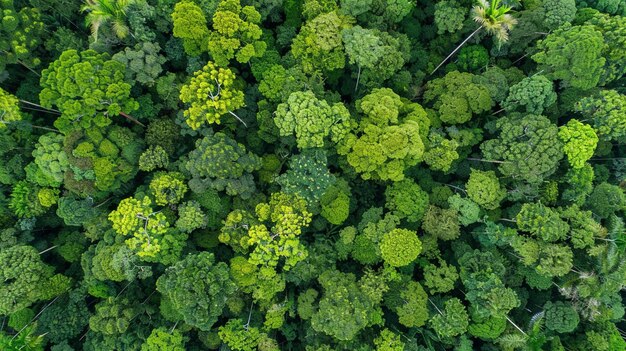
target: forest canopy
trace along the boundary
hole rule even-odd
[[[625,351],[626,339],[626,0],[0,0],[0,351],[189,351],[211,350],[234,351]]]

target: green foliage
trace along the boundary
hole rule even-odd
[[[518,110],[532,114],[542,114],[542,112],[556,102],[557,96],[553,88],[553,82],[542,75],[537,74],[523,79],[522,81],[510,87],[509,93],[506,99],[501,105],[509,112]]]
[[[319,276],[318,280],[323,289],[317,311],[311,316],[311,326],[316,331],[333,337],[338,340],[348,341],[353,340],[362,329],[375,324],[382,318],[382,312],[375,304],[359,287],[353,274],[343,273],[336,271],[325,271]]]
[[[405,179],[400,181],[395,182],[388,186],[385,192],[386,201],[385,206],[400,218],[405,218],[410,222],[419,222],[423,217],[429,203],[429,195],[416,183],[410,179]]]
[[[447,32],[453,33],[463,28],[463,23],[467,14],[467,8],[460,5],[457,1],[451,0],[444,0],[436,3],[435,6],[435,23],[439,34],[443,34]]]
[[[238,195],[244,198],[249,198],[255,190],[253,178],[251,173],[261,168],[261,159],[251,152],[247,152],[244,146],[223,133],[216,133],[196,141],[196,148],[189,153],[189,159],[184,166],[196,181],[202,185],[210,187],[219,191],[224,191],[231,196]]]
[[[544,306],[545,320],[545,327],[558,333],[569,333],[576,329],[579,322],[579,316],[574,307],[561,301],[553,302],[548,301]]]
[[[323,147],[325,139],[330,139],[334,144],[343,139],[350,130],[352,126],[350,115],[348,111],[342,103],[336,103],[331,106],[326,101],[317,99],[312,91],[305,92],[296,92],[291,94],[286,103],[279,104],[274,116],[274,121],[279,130],[281,136],[289,136],[295,134],[298,148],[302,149],[319,147]]]
[[[138,104],[130,95],[131,85],[125,82],[125,66],[121,63],[111,59],[107,53],[98,54],[95,50],[88,50],[79,53],[75,50],[68,50],[63,52],[59,58],[42,71],[41,82],[42,90],[39,97],[42,105],[47,108],[57,107],[62,114],[54,123],[57,128],[65,133],[78,128],[84,129],[105,127],[111,123],[111,118],[121,113],[130,113],[138,108]]]
[[[332,71],[338,69],[342,69],[345,65],[344,49],[342,41],[342,30],[351,27],[351,22],[350,18],[339,14],[333,11],[328,13],[322,14],[304,24],[296,37],[294,38],[292,46],[292,53],[295,58],[299,60],[305,73],[311,73],[317,71]]]
[[[408,328],[415,327],[419,327],[424,326],[428,318],[428,296],[420,284],[415,281],[411,281],[399,289],[399,301],[392,307],[398,316],[400,324]]]
[[[202,8],[192,1],[188,0],[177,2],[171,15],[173,23],[173,34],[175,38],[182,38],[185,52],[190,55],[196,56],[205,51],[208,45],[208,39],[209,31],[207,27],[207,20],[202,10]]]
[[[603,182],[595,187],[593,191],[587,199],[586,206],[597,216],[601,218],[607,218],[612,214],[618,211],[623,210],[626,206],[626,195],[622,189],[618,186]]]
[[[261,40],[262,31],[258,24],[261,22],[261,16],[254,6],[241,6],[240,0],[221,0],[218,5],[215,13],[213,17],[213,31],[209,31],[208,44],[208,50],[218,66],[227,66],[230,60],[234,58],[240,63],[247,63],[253,58],[263,56],[266,49],[266,43]]]
[[[376,351],[403,351],[405,348],[405,343],[401,339],[401,335],[396,334],[392,332],[388,329],[384,329],[378,337],[374,339],[374,343],[376,347]]]
[[[624,109],[626,105],[626,95],[620,94],[614,90],[602,90],[598,96],[593,96],[585,98],[576,103],[575,108],[576,111],[584,113],[586,117],[590,118],[593,123],[593,126],[600,140],[617,140],[626,136],[626,126]]]
[[[134,49],[127,48],[123,51],[112,56],[112,59],[118,61],[126,66],[126,81],[136,81],[147,86],[154,86],[156,80],[162,72],[162,65],[166,62],[166,58],[159,54],[161,47],[157,44],[148,42],[145,42],[135,45]]]
[[[216,66],[213,62],[209,62],[200,70],[195,72],[193,77],[189,83],[182,86],[180,93],[180,98],[182,102],[190,105],[184,113],[187,123],[192,129],[197,130],[205,123],[212,124],[220,124],[222,116],[228,113],[233,114],[233,110],[236,110],[244,106],[244,99],[243,92],[237,89],[234,85],[235,79],[235,74],[229,69]]]
[[[572,168],[578,169],[584,167],[587,161],[592,157],[597,145],[599,139],[594,130],[591,126],[582,123],[575,119],[571,119],[566,125],[560,127],[558,135],[563,143],[563,150]]]
[[[184,181],[184,176],[178,172],[159,173],[161,172],[155,174],[155,176],[150,183],[149,187],[157,205],[172,205],[176,204],[182,200],[188,188]]]
[[[183,336],[178,330],[171,331],[164,328],[154,328],[148,337],[145,342],[141,347],[141,351],[185,351]]]
[[[425,232],[445,241],[457,239],[460,234],[460,225],[458,213],[454,208],[446,209],[431,205],[426,212],[422,222],[422,228]]]
[[[565,24],[548,35],[545,39],[538,41],[537,46],[540,51],[531,57],[539,64],[539,70],[543,71],[548,78],[555,80],[562,80],[564,84],[577,88],[588,89],[598,86],[606,60],[602,55],[606,45],[602,33],[590,25],[574,26]]]
[[[394,267],[401,267],[409,264],[414,261],[422,250],[422,245],[415,232],[410,230],[402,229],[395,229],[383,235],[381,242],[380,243],[380,250],[383,260],[390,265]]]
[[[159,145],[152,145],[142,153],[139,159],[139,170],[149,172],[159,168],[165,168],[169,165],[169,160],[168,155],[164,148]]]
[[[502,187],[494,171],[483,171],[472,169],[466,185],[467,196],[477,204],[488,210],[493,210],[499,207],[500,203],[506,196],[506,190]]]
[[[193,201],[189,201],[182,204],[178,207],[178,211],[179,217],[175,224],[177,229],[182,232],[189,233],[197,229],[201,228],[205,228],[208,220],[201,207],[197,202]]]
[[[230,319],[225,325],[220,327],[218,334],[220,338],[230,349],[238,351],[250,351],[257,350],[257,347],[263,334],[255,327],[250,327],[249,324],[245,324],[241,319]]]
[[[431,294],[448,292],[454,289],[454,286],[459,276],[456,267],[448,264],[444,261],[440,261],[438,266],[431,264],[424,267],[424,284],[428,289]]]
[[[469,324],[469,317],[464,305],[462,303],[458,298],[452,298],[444,302],[443,311],[440,311],[431,318],[429,322],[432,327],[439,336],[444,338],[456,336],[465,333]]]
[[[216,263],[213,253],[202,252],[195,254],[190,254],[180,261],[169,267],[162,276],[158,278],[156,285],[157,289],[172,306],[187,324],[207,332],[215,323],[221,314],[226,302],[226,297],[235,292],[235,285],[229,276],[228,267],[225,263],[221,262]]]
[[[346,136],[338,149],[338,153],[346,155],[349,164],[360,174],[363,179],[375,179],[399,181],[403,179],[405,169],[416,164],[422,160],[424,149],[421,133],[422,129],[426,130],[429,124],[421,123],[426,114],[424,110],[417,104],[404,104],[398,95],[388,88],[376,89],[356,103],[357,111],[363,114],[358,128]],[[406,115],[400,118],[401,113]]]
[[[335,176],[330,173],[327,167],[327,158],[324,152],[320,150],[311,150],[292,157],[289,161],[289,168],[287,172],[275,178],[275,182],[281,186],[282,193],[291,194],[295,194],[300,196],[309,204],[314,204],[318,203],[327,190],[336,180]]]
[[[14,185],[11,194],[11,199],[8,206],[18,217],[23,218],[35,217],[43,214],[47,209],[40,204],[38,197],[38,188],[30,183],[24,181],[20,181]]]
[[[548,242],[552,242],[564,239],[570,229],[567,223],[560,219],[558,213],[540,203],[525,203],[522,207],[516,218],[518,228],[523,231],[529,232],[543,240]]]
[[[8,124],[22,120],[22,114],[20,110],[18,105],[19,101],[15,96],[0,88],[0,110],[3,112],[0,116],[0,130],[5,129]]]
[[[9,315],[29,306],[37,301],[54,297],[54,294],[50,296],[57,288],[53,286],[54,282],[53,278],[54,272],[54,268],[43,263],[37,250],[33,246],[17,245],[6,249],[0,250],[0,263],[3,267],[0,277],[3,283],[0,287],[0,292],[3,297],[0,301],[0,315]],[[60,285],[58,288],[64,288]],[[62,289],[59,293],[63,293]]]
[[[41,44],[44,31],[44,24],[41,19],[41,13],[38,8],[23,7],[17,11],[13,0],[5,0],[0,3],[0,11],[2,15],[0,26],[0,49],[3,53],[0,57],[0,72],[4,71],[7,64],[14,64],[19,63],[26,66],[37,66],[41,63],[41,59],[34,55],[36,48]]]
[[[424,93],[424,101],[432,104],[433,108],[437,111],[439,118],[442,122],[449,124],[460,124],[469,121],[473,115],[478,115],[491,109],[494,105],[487,87],[477,82],[477,77],[470,73],[461,73],[457,71],[449,72],[445,77],[434,79],[428,83],[427,89]]]
[[[499,133],[499,138],[485,141],[480,147],[486,159],[500,161],[498,168],[503,175],[523,180],[529,183],[538,183],[555,172],[559,162],[563,156],[562,144],[558,138],[558,127],[551,123],[546,117],[529,114],[523,117],[502,117],[496,123]]]

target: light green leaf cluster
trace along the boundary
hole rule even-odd
[[[320,148],[324,146],[325,140],[329,139],[336,144],[343,139],[346,134],[350,131],[354,123],[351,119],[350,113],[342,103],[336,103],[331,106],[324,100],[317,99],[314,93],[310,91],[305,92],[295,92],[290,95],[287,102],[279,104],[275,113],[274,121],[280,132],[280,136],[289,136],[295,134],[298,148],[302,149],[311,148]]]
[[[111,118],[121,113],[130,113],[138,108],[138,104],[130,95],[131,85],[125,82],[125,66],[121,63],[111,59],[107,53],[100,54],[93,50],[84,51],[80,53],[75,50],[67,50],[47,68],[43,70],[40,83],[43,88],[39,96],[42,106],[49,108],[57,107],[63,114],[53,123],[57,128],[65,133],[78,128],[86,129],[98,127],[105,127],[111,123]]]
[[[571,119],[566,125],[560,127],[558,135],[563,143],[564,152],[568,159],[570,165],[575,169],[582,168],[593,155],[599,140],[593,128],[586,124],[582,123],[575,119]]]
[[[184,115],[187,123],[192,129],[196,130],[205,124],[220,124],[222,116],[244,106],[244,99],[243,92],[234,87],[235,75],[230,69],[226,68],[218,67],[212,62],[208,62],[201,70],[194,72],[194,75],[188,84],[183,85],[180,92],[180,98],[183,103],[189,104],[189,108],[184,111]]]

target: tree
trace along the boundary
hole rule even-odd
[[[545,76],[553,80],[562,80],[565,85],[583,89],[591,89],[599,84],[606,60],[603,55],[606,46],[602,33],[591,25],[573,26],[566,24],[551,33],[544,39],[538,41],[537,46],[538,52],[532,56],[533,60],[539,64],[538,69],[545,72]]]
[[[136,81],[149,87],[154,86],[157,79],[163,70],[162,65],[166,62],[166,58],[159,53],[161,49],[158,43],[144,42],[135,45],[133,49],[127,47],[122,51],[112,56],[112,59],[118,61],[126,66],[126,81]]]
[[[138,104],[130,95],[131,86],[124,81],[125,71],[124,65],[117,61],[111,60],[107,53],[98,54],[95,50],[87,50],[79,53],[75,50],[67,50],[46,69],[42,70],[41,84],[42,90],[39,96],[42,106],[49,109],[56,106],[62,114],[54,122],[55,127],[65,133],[78,128],[85,129],[108,126],[111,122],[111,117],[117,115],[124,115],[138,109]]]
[[[336,144],[343,139],[348,132],[352,129],[353,125],[349,112],[342,103],[336,103],[331,106],[324,100],[320,100],[315,97],[314,93],[310,91],[305,92],[295,92],[290,95],[286,103],[279,104],[274,115],[274,121],[280,132],[280,136],[289,136],[295,134],[298,148],[302,149],[311,148],[320,148],[324,146],[325,140],[329,139]]]
[[[483,171],[472,169],[471,170],[470,176],[466,184],[466,189],[468,197],[479,205],[488,210],[493,210],[499,207],[500,203],[506,196],[506,190],[501,185],[494,171]]]
[[[469,324],[469,316],[465,308],[460,299],[456,298],[452,298],[444,302],[443,311],[438,311],[429,321],[431,326],[439,336],[445,338],[457,336],[465,333]]]
[[[422,250],[422,246],[421,242],[418,238],[416,232],[405,229],[395,229],[383,235],[383,237],[379,245],[382,258],[385,262],[394,267],[400,267],[408,265],[415,260]]]
[[[184,181],[184,176],[178,172],[157,172],[150,183],[149,187],[157,205],[172,205],[176,204],[182,200],[188,188]]]
[[[183,42],[184,49],[186,53],[192,56],[197,56],[208,49],[208,40],[209,30],[207,26],[207,20],[203,12],[202,8],[192,1],[187,0],[176,3],[174,10],[171,14],[173,25],[173,33],[174,37],[181,38]]]
[[[153,329],[148,337],[141,347],[141,351],[185,351],[183,336],[181,332],[177,330],[173,330],[171,331],[161,327]]]
[[[466,226],[480,221],[481,211],[479,205],[473,201],[469,198],[463,198],[458,193],[448,198],[448,203],[450,207],[458,212],[459,216],[459,221],[461,225]]]
[[[126,13],[130,6],[134,4],[136,0],[85,0],[85,4],[81,7],[81,11],[87,13],[85,20],[85,24],[90,27],[95,42],[97,42],[100,29],[103,25],[109,24],[117,37],[124,39],[130,32],[129,28],[126,21]]]
[[[209,124],[220,124],[222,116],[228,113],[230,114],[245,124],[233,111],[244,106],[244,99],[243,92],[239,90],[234,86],[235,76],[230,69],[216,66],[214,63],[209,61],[201,70],[194,72],[194,76],[189,83],[182,86],[180,93],[181,102],[190,104],[190,107],[183,112],[188,125],[195,130],[199,129],[205,122]]]
[[[248,232],[248,244],[253,247],[249,260],[253,264],[263,267],[268,266],[274,268],[284,259],[283,270],[288,270],[307,257],[307,250],[299,239],[303,229],[309,225],[312,215],[308,212],[306,202],[302,197],[278,192],[271,195],[269,203],[261,203],[257,205],[255,211],[261,224],[251,226]]]
[[[247,151],[244,146],[223,133],[216,133],[196,141],[196,148],[189,153],[189,159],[184,166],[193,178],[190,182],[191,189],[195,192],[204,192],[200,189],[209,187],[219,191],[223,191],[232,196],[237,195],[248,199],[256,189],[251,172],[261,168],[261,159],[253,153]],[[197,183],[198,188],[194,188],[193,182]]]
[[[298,34],[294,39],[291,47],[293,56],[299,60],[305,73],[312,73],[318,71],[327,72],[343,68],[346,62],[342,38],[342,30],[351,27],[351,22],[350,18],[339,14],[334,11],[328,13],[322,14],[309,21],[303,26]]]
[[[0,250],[0,263],[3,268],[0,274],[0,279],[3,283],[0,286],[0,292],[3,297],[0,301],[0,315],[9,315],[29,306],[38,301],[48,299],[61,294],[69,288],[69,279],[61,275],[54,275],[54,267],[47,265],[43,262],[37,250],[33,246],[19,245]]]
[[[420,222],[424,215],[429,204],[429,195],[420,186],[411,179],[405,179],[397,182],[394,182],[386,188],[385,194],[386,200],[385,207],[401,218],[405,218],[410,222]]]
[[[41,14],[38,8],[23,7],[17,11],[13,0],[4,0],[0,5],[0,11],[2,14],[2,24],[0,24],[0,53],[0,72],[4,71],[7,64],[13,64],[17,63],[34,72],[31,67],[37,66],[41,63],[41,59],[35,55],[36,48],[41,44],[44,31],[44,24],[41,18]]]
[[[424,152],[424,145],[421,138],[421,128],[427,129],[427,125],[420,124],[422,117],[426,117],[425,111],[417,104],[404,105],[399,96],[390,89],[386,88],[374,89],[374,91],[357,102],[357,109],[363,116],[357,129],[345,137],[343,142],[338,146],[338,153],[347,156],[348,163],[360,174],[363,179],[376,179],[398,181],[404,179],[404,169],[421,162]],[[402,107],[412,107],[402,119],[401,112],[407,111]]]
[[[494,104],[486,87],[476,82],[476,76],[470,73],[463,73],[456,71],[452,71],[442,78],[438,78],[430,81],[424,94],[424,101],[431,103],[438,114],[441,121],[450,124],[460,124],[469,121],[473,116],[490,110]]]
[[[562,144],[558,137],[558,127],[553,124],[545,117],[530,114],[522,117],[518,116],[505,117],[501,118],[496,122],[496,126],[500,132],[498,138],[483,142],[480,147],[486,159],[498,161],[500,172],[505,176],[509,176],[530,183],[538,183],[555,172],[558,165],[563,156]]]
[[[485,29],[489,35],[495,36],[496,40],[499,45],[507,41],[509,32],[516,24],[517,20],[507,13],[513,8],[506,5],[502,5],[500,0],[493,0],[491,3],[486,0],[479,0],[479,4],[473,7],[471,11],[472,17],[480,26],[475,30],[444,59],[431,73],[432,76],[438,69],[480,30]]]
[[[222,262],[216,263],[214,255],[206,251],[194,254],[190,254],[167,269],[158,279],[156,283],[157,289],[176,311],[186,323],[203,331],[208,331],[216,322],[226,304],[227,297],[235,292],[236,287],[229,275],[228,266]]]
[[[219,338],[233,350],[240,351],[252,351],[256,350],[260,341],[264,334],[260,332],[259,328],[250,326],[249,323],[245,323],[240,319],[230,319],[225,325],[220,327],[218,332]]]
[[[215,13],[213,17],[213,31],[209,31],[208,46],[209,52],[218,66],[227,66],[230,60],[234,58],[241,63],[245,63],[249,62],[251,58],[264,56],[267,44],[261,40],[262,31],[259,25],[261,21],[261,16],[254,6],[246,6],[242,7],[239,0],[221,0],[218,5]]]
[[[388,329],[384,329],[378,337],[374,340],[374,344],[376,347],[376,351],[403,351],[405,348],[405,343],[401,339],[401,335],[396,334],[392,332]]]
[[[579,317],[577,311],[570,304],[559,301],[554,302],[548,301],[544,306],[544,310],[546,322],[545,323],[545,327],[558,333],[569,333],[576,329],[579,322]]]
[[[537,74],[525,78],[518,83],[510,87],[509,93],[506,99],[501,106],[509,112],[520,110],[533,114],[542,114],[544,110],[554,104],[557,100],[557,96],[553,88],[553,82],[547,79],[544,75]]]
[[[424,326],[428,318],[428,296],[422,287],[421,284],[415,281],[409,281],[405,286],[401,286],[399,292],[399,299],[396,305],[394,304],[393,309],[398,316],[400,324],[401,324],[408,328]]]
[[[338,340],[348,341],[353,340],[361,330],[376,323],[382,317],[380,307],[376,306],[373,301],[364,294],[358,286],[354,275],[337,271],[325,271],[317,278],[323,290],[317,311],[312,315],[311,325],[314,330],[333,337]]]
[[[313,209],[330,186],[335,183],[336,177],[328,171],[326,153],[322,150],[311,149],[294,156],[289,161],[289,168],[287,172],[275,178],[275,182],[280,186],[283,193],[290,194],[295,194],[301,196]]]
[[[439,266],[433,264],[429,264],[424,267],[424,284],[428,289],[431,294],[442,293],[448,292],[454,289],[455,284],[459,277],[456,266],[447,264],[444,260],[439,260]]]
[[[46,133],[40,137],[36,146],[32,154],[36,161],[34,161],[41,170],[43,172],[52,177],[57,186],[63,182],[65,172],[69,167],[69,161],[67,155],[63,149],[63,145],[64,137],[57,133]]]
[[[434,20],[437,27],[437,34],[443,34],[446,32],[454,33],[463,28],[463,23],[467,14],[467,9],[462,6],[457,2],[453,0],[444,0],[436,3],[435,6]]]
[[[553,242],[561,240],[565,238],[569,231],[569,225],[561,219],[558,213],[540,203],[524,203],[516,218],[518,228],[523,231],[529,232],[539,238],[547,242]]]
[[[432,205],[428,207],[422,222],[422,228],[425,232],[445,241],[457,239],[460,234],[460,225],[457,211],[453,209],[445,209]]]
[[[626,95],[620,94],[614,90],[603,90],[597,95],[584,98],[575,104],[575,110],[584,114],[587,119],[591,120],[594,128],[600,140],[607,141],[618,140],[626,135],[626,115],[624,111],[626,107]]]
[[[0,130],[5,129],[8,124],[22,120],[22,116],[23,117],[18,105],[19,101],[15,96],[0,88],[0,110],[3,112],[0,115]]]
[[[207,217],[204,213],[199,203],[195,201],[190,201],[183,203],[178,207],[178,211],[179,217],[175,224],[177,229],[182,232],[189,233],[197,229],[206,227],[208,222]]]
[[[626,208],[626,195],[622,189],[615,185],[604,182],[597,185],[587,199],[585,205],[597,216],[601,218],[607,218],[614,213]]]
[[[563,150],[568,159],[569,163],[572,167],[577,169],[582,168],[593,155],[599,140],[594,130],[591,126],[582,123],[575,119],[571,119],[567,124],[560,127],[558,135],[563,143]]]

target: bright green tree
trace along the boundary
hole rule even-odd
[[[111,123],[111,118],[116,115],[124,115],[133,111],[138,108],[138,104],[130,95],[131,85],[125,82],[125,66],[117,61],[111,60],[107,53],[98,54],[95,50],[88,50],[80,53],[75,50],[67,50],[46,69],[42,70],[41,84],[42,90],[39,96],[42,106],[49,108],[56,106],[62,114],[54,123],[57,128],[65,133],[78,128],[87,129],[97,127],[105,127]]]
[[[584,114],[585,118],[591,120],[594,128],[597,134],[600,139],[609,141],[614,140],[619,140],[626,136],[626,111],[626,95],[621,94],[614,90],[603,90],[597,95],[584,98],[575,104],[575,110]]]
[[[468,197],[479,205],[486,209],[491,210],[498,208],[501,202],[506,196],[506,190],[501,185],[494,171],[483,171],[472,169],[468,180],[466,184],[466,189]]]
[[[558,98],[553,87],[553,82],[548,79],[544,76],[539,74],[535,74],[522,80],[518,83],[510,87],[508,95],[502,105],[508,112],[512,112],[518,110],[533,114],[541,114],[547,108],[554,104]]]
[[[394,267],[400,267],[408,265],[415,260],[422,250],[422,243],[418,238],[416,232],[405,229],[395,229],[383,235],[383,237],[379,245],[382,258],[385,262]]]
[[[39,65],[42,61],[35,54],[36,48],[41,44],[44,33],[44,24],[41,19],[41,14],[38,8],[23,7],[18,11],[15,7],[14,0],[5,0],[0,3],[1,20],[0,25],[0,72],[4,71],[7,64],[12,64],[19,63],[32,71],[32,67]]]
[[[161,328],[154,328],[148,337],[141,347],[141,351],[185,351],[183,335],[180,331],[176,330],[171,331],[161,327]]]
[[[386,200],[385,207],[392,211],[401,218],[405,218],[410,222],[420,222],[429,204],[429,198],[428,193],[423,190],[420,186],[411,179],[405,179],[394,183],[393,183],[386,188],[385,194]]]
[[[22,120],[22,114],[18,105],[19,101],[16,97],[8,92],[1,88],[0,89],[0,111],[3,111],[0,115],[0,130],[5,129],[8,124]]]
[[[213,62],[209,62],[200,70],[195,72],[190,82],[182,87],[180,93],[180,98],[182,102],[190,105],[188,109],[183,112],[187,123],[194,130],[199,129],[204,123],[213,124],[220,124],[222,116],[228,113],[244,123],[233,111],[244,106],[244,99],[243,92],[234,87],[235,75],[230,69],[216,66]]]
[[[572,167],[577,169],[582,168],[593,155],[599,140],[593,128],[586,124],[582,123],[575,119],[571,119],[568,123],[560,127],[558,135],[563,143],[563,150],[568,159],[569,163]]]

